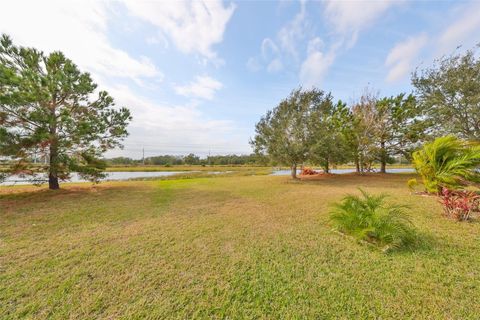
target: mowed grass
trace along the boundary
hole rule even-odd
[[[288,177],[256,176],[206,178],[179,180],[104,183],[92,188],[90,184],[67,185],[59,193],[31,187],[0,188],[1,223],[0,318],[71,319],[227,319],[359,319],[370,318],[395,319],[479,319],[480,308],[480,223],[460,223],[445,219],[435,198],[411,195],[405,183],[411,175],[340,175],[317,181],[292,182]],[[329,205],[349,192],[358,192],[357,186],[374,193],[385,192],[393,194],[391,201],[410,204],[413,218],[424,244],[414,250],[387,254],[332,231],[329,221]]]

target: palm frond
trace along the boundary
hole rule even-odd
[[[406,211],[410,207],[403,205],[386,205],[385,201],[388,195],[384,194],[372,195],[361,189],[360,188],[361,196],[353,195],[346,195],[340,203],[334,204],[331,214],[331,220],[337,230],[343,233],[348,234],[360,240],[378,244],[378,245],[387,246],[391,249],[407,246],[413,243],[414,235],[415,234],[413,225]]]
[[[452,188],[454,189],[462,185],[465,181],[480,182],[480,174],[477,169],[480,167],[480,145],[477,143],[463,141],[453,136],[439,137],[432,142],[425,144],[422,149],[413,153],[413,164],[418,173],[422,176],[423,182],[428,192],[439,192],[442,187]]]

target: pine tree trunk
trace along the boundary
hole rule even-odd
[[[329,171],[329,160],[327,159],[326,161],[324,170],[326,174],[327,173],[328,175]]]
[[[360,173],[360,166],[359,159],[358,155],[356,156],[355,157],[355,163],[356,169],[356,173]]]
[[[49,173],[49,189],[54,190],[56,190],[60,188],[59,186],[59,182],[58,177],[54,175],[51,173]]]
[[[49,189],[54,190],[55,190],[59,189],[58,170],[58,145],[56,139],[53,139],[50,146],[50,153],[49,174]]]
[[[360,167],[359,168],[361,173],[363,174],[364,172],[364,166],[363,155],[360,155],[359,158]]]
[[[380,172],[382,173],[386,173],[386,166],[387,156],[385,147],[385,143],[383,140],[381,143],[381,165]]]
[[[49,167],[49,189],[54,190],[59,189],[58,170],[58,148],[57,125],[55,109],[56,107],[55,103],[52,103],[51,111],[52,121],[50,125],[50,134]]]
[[[294,179],[298,178],[297,177],[296,172],[297,174],[297,165],[295,164],[294,163],[291,167],[291,177]]]

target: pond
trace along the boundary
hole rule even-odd
[[[412,168],[393,168],[389,169],[387,168],[386,172],[389,173],[413,173],[416,171]],[[347,169],[332,169],[331,168],[330,173],[337,174],[341,174],[352,173],[356,171],[354,168],[349,168]],[[291,170],[275,170],[271,175],[279,176],[284,175],[289,175],[291,174]],[[300,170],[297,170],[297,174],[300,174]]]
[[[159,171],[155,172],[108,172],[106,178],[101,181],[111,181],[126,180],[138,178],[144,178],[161,177],[177,175],[177,174],[199,172],[197,171]],[[31,184],[31,181],[30,181],[24,177],[17,176],[13,175],[15,176],[11,176],[6,180],[0,184],[2,186],[20,185],[24,185]],[[87,181],[79,177],[79,175],[74,172],[68,182],[87,182]],[[44,176],[38,176],[38,179],[46,180],[47,178]],[[217,174],[221,172],[209,172]]]

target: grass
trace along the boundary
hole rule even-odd
[[[238,171],[218,171],[214,172],[206,171],[181,171],[177,174],[167,176],[149,177],[142,177],[127,179],[133,181],[149,181],[156,180],[154,181],[165,180],[176,180],[193,179],[204,178],[227,177],[238,177],[242,176],[265,175],[270,175],[272,172],[272,170],[261,167],[250,167],[250,168]]]
[[[248,319],[348,318],[417,319],[477,319],[480,311],[480,223],[457,223],[442,217],[442,209],[434,197],[422,197],[410,194],[405,183],[412,175],[340,175],[317,181],[292,181],[285,177],[263,176],[244,176],[153,181],[110,182],[93,187],[89,184],[72,184],[57,192],[21,186],[0,188],[0,313],[2,319],[32,318],[45,319],[160,319],[211,318]],[[358,193],[357,186],[371,193],[387,192],[394,195],[392,202],[409,204],[412,209],[411,220],[423,236],[424,246],[415,250],[388,254],[332,232],[328,213],[332,202],[338,201],[347,193]]]

